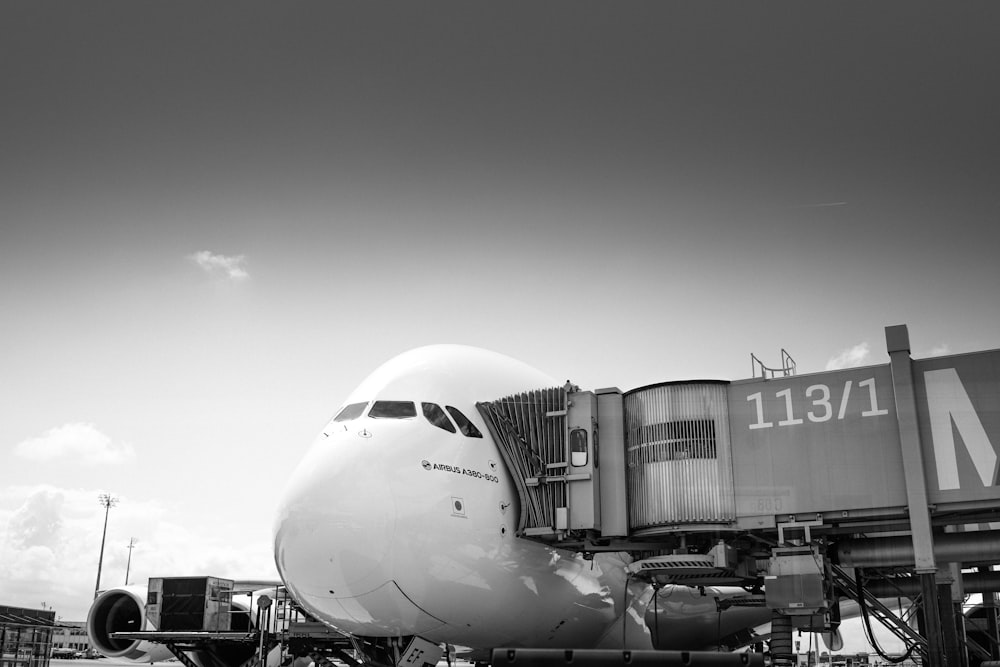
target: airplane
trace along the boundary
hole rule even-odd
[[[770,609],[737,605],[721,611],[715,600],[748,595],[739,587],[654,586],[629,574],[630,556],[624,552],[584,554],[517,536],[518,494],[500,452],[476,406],[477,401],[493,400],[528,390],[564,385],[527,364],[495,352],[463,345],[432,345],[405,352],[381,365],[351,393],[317,437],[290,478],[278,504],[273,533],[276,567],[288,592],[305,612],[350,638],[364,659],[374,664],[400,664],[417,646],[429,664],[452,647],[469,660],[488,660],[493,648],[628,649],[709,650],[771,620]],[[107,591],[96,600],[87,619],[93,645],[105,655],[143,663],[166,659],[165,648],[148,642],[110,638],[114,629],[139,630],[149,627],[140,611],[146,599],[143,586]]]
[[[719,614],[715,599],[747,594],[742,588],[699,590],[676,585],[661,590],[653,606],[654,587],[631,578],[626,570],[632,559],[625,552],[581,555],[516,536],[518,495],[497,446],[477,409],[476,401],[492,400],[531,389],[563,386],[554,378],[522,362],[491,351],[461,345],[434,345],[405,352],[382,365],[358,386],[319,435],[290,479],[279,505],[274,530],[276,566],[290,593],[307,612],[338,630],[387,650],[402,638],[417,636],[432,644],[466,647],[475,659],[485,659],[493,647],[656,649],[715,649],[719,639],[770,620],[770,610],[735,607]]]

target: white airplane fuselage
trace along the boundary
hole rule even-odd
[[[484,649],[495,647],[652,648],[644,617],[653,589],[626,577],[627,554],[601,554],[592,558],[517,537],[518,495],[499,451],[475,405],[520,392],[563,384],[527,365],[496,353],[463,346],[430,346],[402,354],[378,369],[344,401],[356,414],[331,421],[310,448],[287,487],[275,523],[275,562],[288,589],[305,610],[343,633],[371,637],[420,636],[432,642]],[[687,644],[709,643],[717,632],[717,624],[693,623],[689,634],[683,631],[684,622],[714,618],[714,599],[686,589],[674,632]],[[463,434],[461,415],[473,425],[479,436]]]

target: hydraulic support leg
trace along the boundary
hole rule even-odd
[[[774,611],[772,615],[771,628],[771,664],[780,667],[795,664],[797,659],[793,649],[793,626],[791,617]]]

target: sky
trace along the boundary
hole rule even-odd
[[[886,362],[884,326],[907,323],[915,357],[1000,348],[1000,48],[998,3],[457,2],[173,2],[6,0],[0,25],[0,370],[0,602],[31,607],[52,606],[65,620],[82,620],[93,596],[104,515],[100,493],[120,499],[108,516],[102,587],[124,584],[131,537],[130,581],[185,574],[274,579],[270,522],[283,481],[341,401],[377,365],[403,351],[429,343],[463,343],[497,350],[588,388],[630,388],[671,379],[750,377],[750,353],[775,366],[786,348],[803,372]]]

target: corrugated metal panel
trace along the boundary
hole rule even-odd
[[[634,391],[625,396],[627,475],[629,495],[629,525],[634,530],[672,524],[731,522],[736,518],[729,430],[726,383],[680,383],[655,386]]]
[[[555,509],[566,507],[566,483],[545,483],[544,477],[563,475],[566,467],[564,442],[566,394],[562,388],[550,388],[525,392],[487,403],[478,403],[477,406],[498,445],[508,469],[511,473],[518,491],[521,509],[518,533],[538,529],[556,530]]]

